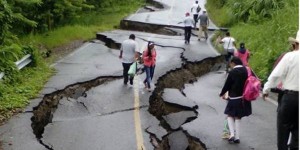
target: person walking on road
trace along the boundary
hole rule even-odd
[[[278,105],[277,118],[277,144],[278,150],[287,150],[289,149],[294,150],[299,149],[299,143],[298,139],[299,135],[299,79],[299,49],[300,31],[298,31],[296,39],[292,38],[288,40],[294,44],[295,50],[285,54],[268,77],[268,81],[265,83],[263,91],[263,99],[265,99],[270,91],[270,89],[276,87],[278,83],[282,83],[282,88],[284,89],[284,93],[281,99],[281,103]],[[292,144],[288,145],[289,134],[292,133],[291,143]]]
[[[199,16],[197,20],[199,19],[200,21],[199,29],[198,40],[200,41],[203,36],[202,35],[204,31],[205,39],[206,41],[208,38],[208,32],[207,34],[209,23],[209,19],[206,13],[206,10],[203,10],[203,13]]]
[[[154,43],[150,41],[149,40],[147,48],[143,53],[144,71],[145,69],[146,76],[145,80],[143,82],[144,84],[146,89],[150,92],[151,92],[151,84],[150,84],[153,78],[156,62],[156,51],[154,47]]]
[[[138,46],[136,41],[135,40],[135,35],[133,34],[131,34],[127,40],[123,41],[121,45],[119,58],[122,59],[123,73],[124,82],[123,80],[124,85],[127,85],[128,79],[128,72],[130,67],[138,56],[139,56],[138,51]],[[131,75],[129,80],[131,85],[133,85],[133,81],[134,77],[132,76]]]
[[[194,25],[194,20],[191,18],[189,13],[187,11],[186,16],[183,23],[184,23],[185,39],[185,44],[189,44],[190,42],[190,40],[192,28]]]
[[[251,102],[249,101],[244,101],[242,98],[244,85],[246,80],[248,76],[248,73],[246,67],[244,67],[241,60],[237,57],[233,57],[230,61],[230,66],[232,69],[229,73],[219,96],[224,99],[228,101],[224,112],[227,116],[228,126],[229,126],[230,136],[228,140],[229,143],[240,143],[240,126],[241,118],[245,116],[249,116],[252,112],[251,106]],[[226,93],[228,90],[228,100],[226,97]]]
[[[194,24],[194,26],[196,26],[198,19],[199,11],[200,13],[201,9],[200,5],[199,5],[197,0],[196,0],[191,9],[191,13],[193,14]]]
[[[234,56],[239,57],[243,63],[244,66],[249,66],[249,63],[248,63],[250,56],[250,52],[249,50],[245,48],[245,43],[240,43],[240,48],[236,51],[234,51]]]
[[[235,48],[235,40],[234,38],[230,36],[230,32],[227,32],[225,37],[220,41],[218,42],[222,44],[223,44],[224,51],[226,52],[225,59],[227,64],[226,71],[228,71],[229,67],[229,61],[232,56],[233,56]]]

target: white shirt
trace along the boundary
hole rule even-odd
[[[194,23],[195,25],[194,20],[192,17],[188,16],[186,16],[184,20],[184,26],[186,27],[190,27],[188,26],[193,27],[194,27]]]
[[[235,49],[234,44],[233,46],[233,42],[235,42],[235,39],[231,37],[225,37],[220,41],[224,42],[223,45],[223,46],[225,50],[229,49],[230,50]]]
[[[285,54],[278,64],[274,69],[268,78],[268,80],[265,84],[264,86],[263,93],[266,94],[270,92],[270,89],[276,87],[281,81],[283,84],[283,89],[288,90],[299,91],[299,50],[294,51],[290,52],[289,52]]]
[[[123,42],[121,46],[120,50],[123,51],[122,58],[122,62],[125,63],[130,63],[134,62],[135,58],[135,52],[138,52],[138,46],[137,42],[131,39],[128,39],[124,41]]]
[[[199,4],[194,3],[191,9],[192,14],[198,14],[197,9],[199,5],[200,8]]]

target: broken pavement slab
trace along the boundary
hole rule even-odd
[[[0,127],[0,141],[2,141],[2,148],[5,150],[47,150],[44,146],[40,144],[33,133],[31,126],[31,122],[30,118],[32,117],[32,113],[22,113],[15,116],[11,119],[4,125]]]
[[[168,115],[163,116],[163,118],[171,128],[171,129],[175,130],[181,127],[181,125],[182,125],[188,121],[192,120],[190,119],[194,119],[198,116],[197,115],[194,111],[179,111],[181,112],[173,113],[172,113]]]
[[[197,108],[198,106],[194,101],[186,97],[177,89],[165,88],[162,97],[164,101],[165,102],[176,105],[184,107],[187,107],[191,109],[191,110]]]
[[[188,140],[186,136],[183,131],[174,131],[176,132],[172,132],[169,136],[168,134],[168,138],[170,149],[171,150],[185,150],[187,149],[189,145]]]
[[[276,144],[276,106],[270,103],[264,101],[260,98],[257,100],[252,102],[252,116],[242,118],[241,123],[241,130],[240,137],[241,143],[232,145],[228,143],[228,141],[221,138],[224,125],[224,120],[226,119],[226,115],[224,114],[224,110],[226,106],[226,101],[222,100],[218,95],[225,81],[226,73],[221,74],[217,72],[211,72],[199,78],[198,81],[193,84],[186,84],[184,91],[187,97],[191,99],[197,103],[199,107],[197,110],[198,114],[198,118],[186,124],[182,125],[183,130],[187,131],[190,135],[199,139],[205,144],[208,149],[236,150],[247,149],[263,149],[270,150],[277,149]],[[199,91],[206,91],[204,92],[197,92]]]

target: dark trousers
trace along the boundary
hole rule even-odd
[[[145,69],[146,77],[144,81],[144,83],[147,83],[148,88],[151,88],[150,84],[154,74],[155,66],[150,66],[152,67],[145,66],[144,69]]]
[[[193,17],[195,23],[195,27],[196,26],[198,19],[198,14],[194,14]]]
[[[225,54],[225,59],[228,64],[230,60],[233,55],[234,55],[233,52],[227,52],[226,56]]]
[[[226,67],[226,71],[228,71],[230,67],[230,60],[231,58],[234,54],[232,52],[228,52],[228,50],[226,50],[227,52],[225,55]]]
[[[122,63],[123,67],[123,74],[124,80],[124,84],[127,84],[128,80],[128,73],[130,66],[134,63]],[[134,77],[132,76],[131,75],[129,81],[130,79],[130,84],[133,84],[133,81]]]
[[[190,27],[184,27],[185,33],[185,42],[188,43],[190,42],[191,33],[192,27],[188,26]]]
[[[299,127],[298,129],[299,121],[299,94],[293,93],[285,92],[282,97],[280,105],[278,106],[277,121],[277,142],[278,150],[288,150],[288,142],[289,134],[292,133],[291,143],[289,147],[290,149],[291,150],[298,150],[299,146],[298,139],[298,135]]]

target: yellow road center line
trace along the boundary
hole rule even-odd
[[[145,146],[144,145],[142,130],[141,125],[140,116],[139,109],[140,111],[139,106],[140,108],[139,99],[139,85],[138,85],[139,83],[138,76],[135,76],[134,81],[134,112],[135,128],[136,138],[137,150],[146,150]]]

